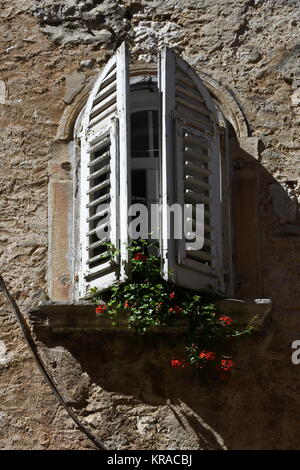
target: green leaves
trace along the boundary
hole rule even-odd
[[[111,287],[109,291],[101,292],[94,288],[90,289],[93,296],[93,302],[97,304],[106,304],[105,316],[112,317],[112,326],[116,326],[119,318],[126,316],[128,323],[128,327],[135,330],[139,334],[144,334],[159,327],[170,325],[180,319],[184,319],[186,323],[187,338],[186,343],[186,352],[187,356],[184,367],[188,364],[200,368],[207,366],[211,367],[216,357],[220,362],[220,358],[229,358],[227,350],[231,343],[231,340],[252,332],[254,328],[251,324],[243,329],[237,329],[231,317],[218,312],[213,297],[209,295],[178,287],[173,283],[167,282],[160,276],[161,262],[157,252],[157,246],[148,240],[135,240],[127,247],[130,254],[128,269],[131,274],[131,279],[126,283],[118,283]],[[112,253],[117,254],[113,246],[108,246]]]

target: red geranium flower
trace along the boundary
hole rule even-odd
[[[170,293],[169,296],[172,300],[173,299],[175,298],[175,292],[174,291]]]
[[[177,359],[173,359],[169,362],[171,363],[171,367],[176,368],[186,368],[187,366],[187,365],[186,361]]]
[[[180,306],[176,305],[173,307],[171,307],[167,310],[171,313],[180,313],[182,312],[182,308]]]
[[[97,306],[95,310],[96,314],[96,315],[100,315],[106,312],[107,310],[107,306],[104,304],[102,305]]]
[[[142,253],[140,252],[136,253],[134,256],[134,260],[139,261],[145,262],[148,257]]]
[[[219,318],[219,322],[221,322],[225,327],[225,325],[229,325],[233,323],[233,319],[229,316],[223,315]]]
[[[211,361],[215,359],[216,355],[216,353],[211,351],[206,351],[204,350],[200,352],[198,356],[200,359],[204,359],[208,361]]]
[[[231,371],[234,367],[235,366],[233,361],[230,359],[222,359],[220,365],[216,367],[218,368],[216,369],[223,371],[223,372],[227,372]]]
[[[183,362],[177,359],[172,359],[171,362],[171,367],[172,367],[176,368],[181,367],[182,363]]]

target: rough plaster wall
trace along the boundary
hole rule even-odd
[[[1,186],[0,238],[1,270],[21,306],[26,310],[26,302],[33,292],[46,288],[47,246],[47,164],[49,144],[54,138],[59,120],[67,104],[88,80],[95,75],[122,40],[126,38],[133,49],[135,59],[154,60],[157,47],[167,44],[173,47],[199,71],[203,70],[234,92],[245,111],[254,135],[260,137],[264,143],[260,173],[260,235],[263,296],[272,298],[275,306],[267,336],[242,346],[252,354],[241,352],[239,369],[229,384],[202,386],[195,375],[182,371],[160,372],[173,386],[153,392],[155,398],[140,394],[144,387],[152,389],[158,380],[148,371],[161,369],[152,348],[134,373],[134,380],[141,374],[146,384],[137,383],[136,389],[126,388],[127,361],[114,360],[111,383],[107,383],[111,358],[116,350],[124,357],[127,346],[134,361],[135,342],[130,346],[111,338],[111,346],[95,352],[102,358],[104,370],[88,386],[86,402],[77,410],[96,432],[114,447],[139,448],[178,447],[183,427],[165,402],[169,398],[182,400],[193,415],[192,426],[188,427],[183,442],[194,448],[208,448],[203,437],[203,421],[211,425],[217,436],[221,435],[229,448],[299,448],[299,378],[298,367],[291,365],[289,347],[292,340],[300,338],[299,323],[299,229],[296,200],[291,210],[291,199],[286,200],[286,190],[293,191],[292,198],[298,198],[300,159],[299,116],[299,2],[290,0],[194,1],[129,1],[109,2],[45,1],[23,0],[12,6],[11,2],[2,1],[0,30],[1,46],[0,84]],[[0,448],[90,448],[88,443],[60,409],[34,366],[9,310],[1,296],[0,337],[1,406],[0,423]],[[76,348],[72,340],[62,339],[49,346],[46,356],[63,356],[62,350],[51,349],[64,346],[66,359],[57,373],[65,383],[72,383],[72,358],[76,357]],[[75,369],[79,380],[86,371]],[[209,445],[220,448],[218,438]],[[161,351],[162,363],[168,355]],[[120,366],[125,371],[118,380]],[[287,206],[291,214],[286,221]]]

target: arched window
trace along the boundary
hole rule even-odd
[[[157,201],[160,205],[159,220],[159,249],[163,261],[162,274],[166,279],[172,269],[176,284],[197,289],[211,289],[218,292],[225,292],[224,278],[222,228],[220,138],[215,109],[212,99],[196,72],[172,50],[165,48],[160,54],[157,74],[146,77],[137,76],[129,70],[127,49],[124,43],[107,64],[98,78],[89,97],[82,120],[81,140],[80,217],[80,244],[79,297],[84,296],[91,287],[106,288],[116,281],[126,279],[125,267],[128,257],[126,246],[129,242],[128,229],[129,218],[128,209],[132,203],[140,202],[148,207]],[[199,248],[190,240],[191,234],[198,231],[203,234],[204,244]],[[173,204],[188,208],[187,215],[177,219]],[[105,243],[108,239],[118,250],[115,255],[111,255]],[[196,216],[195,207],[201,204],[204,210],[200,223]],[[177,229],[183,233],[181,237],[173,237]],[[190,226],[190,233],[185,229]]]

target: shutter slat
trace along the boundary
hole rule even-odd
[[[110,185],[110,179],[106,179],[106,180],[97,185],[93,187],[87,191],[87,194],[90,195]]]
[[[87,233],[86,236],[89,237],[92,235],[96,234],[99,230],[103,230],[104,228],[109,227],[109,223],[108,221],[106,222],[102,224],[101,224]]]
[[[212,171],[208,169],[201,166],[201,162],[198,162],[198,164],[195,164],[195,162],[191,162],[187,160],[184,163],[186,170],[186,174],[191,174],[196,173],[204,177],[206,177],[210,176],[211,172]]]
[[[214,228],[206,223],[202,224],[204,223],[198,221],[193,218],[187,217],[185,220],[189,222],[192,222],[192,224],[196,225],[201,231],[204,226],[204,233],[208,233],[214,230]]]
[[[204,115],[203,120],[204,122],[208,122],[206,123],[211,126],[211,122],[209,118],[209,115],[206,109],[202,106],[198,104],[195,104],[191,102],[192,100],[187,99],[180,97],[182,96],[177,95],[176,100],[179,104],[180,103],[186,107],[191,109],[195,111]]]
[[[197,146],[196,147],[196,148],[200,147],[206,149],[206,151],[208,147],[208,143],[206,139],[205,141],[204,138],[193,135],[186,133],[185,133],[183,137],[185,143]]]
[[[209,237],[213,229],[210,227],[204,232],[205,234],[203,247],[203,251],[210,253],[211,253],[211,248],[213,244],[212,240]],[[193,240],[189,240],[190,243],[194,241]],[[188,233],[190,233],[189,231]]]
[[[210,133],[212,132],[212,126],[211,122],[206,119],[201,117],[201,115],[190,108],[180,103],[176,105],[176,114],[180,117],[186,118],[198,124],[203,129],[204,129]]]
[[[213,242],[208,238],[204,238],[203,251],[205,251],[207,253],[211,253],[211,248],[213,244]],[[209,235],[210,233],[211,232],[206,232],[206,235]],[[189,243],[193,242],[193,240],[189,240]],[[197,251],[199,250],[194,250]]]
[[[190,189],[185,189],[185,200],[188,202],[195,203],[193,202],[200,203],[209,204],[212,202],[211,199]]]
[[[108,251],[100,255],[94,256],[96,257],[89,258],[86,262],[86,264],[90,265],[91,264],[95,262],[100,261],[109,257],[110,256],[110,252]]]
[[[116,103],[116,92],[115,92],[110,95],[109,95],[104,99],[98,103],[95,107],[94,106],[90,115],[92,119],[93,118],[95,117],[106,110],[106,109],[110,107],[115,103]]]
[[[98,212],[92,216],[88,217],[86,220],[87,222],[91,222],[97,220],[97,219],[102,217],[106,214],[110,215],[109,214],[110,211],[108,206],[107,208],[102,210]]]
[[[208,131],[205,130],[203,126],[200,122],[196,122],[196,121],[192,119],[194,118],[188,119],[186,115],[184,115],[184,121],[186,126],[188,126],[194,130],[198,132],[205,133],[205,137],[208,138],[210,138],[212,133],[212,130],[208,132]],[[178,113],[178,117],[180,118],[180,113]]]
[[[94,179],[110,171],[110,166],[109,164],[104,166],[103,167],[95,172],[90,174],[87,179],[89,181]]]
[[[212,242],[210,239],[206,238],[204,238],[204,247],[211,247],[213,243]]]
[[[101,92],[97,94],[93,102],[93,107],[95,106],[101,101],[109,95],[115,92],[116,90],[116,81],[113,82],[103,90],[99,91]]]
[[[101,136],[98,135],[90,141],[90,146],[89,144],[88,152],[93,152],[96,150],[100,150],[106,146],[109,146],[110,144],[110,135],[107,131],[100,135]]]
[[[103,203],[104,201],[108,201],[110,198],[110,194],[108,193],[100,197],[87,204],[86,207],[89,208],[94,207],[96,205]]]
[[[191,185],[194,186],[199,189],[208,191],[210,189],[210,185],[209,184],[199,180],[200,179],[196,179],[194,176],[190,175],[186,175],[185,178],[185,182],[187,186]]]
[[[90,251],[104,244],[104,238],[103,240],[99,240],[96,242],[91,244],[86,247],[86,250]]]
[[[194,258],[198,260],[205,261],[212,261],[214,257],[214,255],[206,253],[202,251],[195,251],[188,248],[187,251],[187,256]]]
[[[191,98],[197,102],[202,104],[203,113],[204,111],[208,117],[209,115],[209,114],[206,108],[203,106],[204,102],[202,98],[200,96],[196,91],[191,89],[192,88],[185,87],[179,86],[181,85],[176,85],[176,91],[181,94],[185,96],[187,96]]]
[[[99,122],[103,120],[109,116],[116,112],[117,108],[117,104],[116,103],[114,104],[108,108],[102,113],[90,120],[90,127],[94,126]]]
[[[191,150],[187,147],[185,147],[184,150],[184,157],[192,160],[193,161],[200,161],[205,163],[209,162],[209,158],[207,155],[200,151],[196,152]]]
[[[99,93],[103,90],[114,81],[116,80],[116,69],[115,69],[109,74],[108,74],[101,84]]]
[[[116,58],[115,56],[111,59],[112,61],[111,66],[107,69],[105,74],[103,78],[104,81],[114,70],[116,70],[117,65],[116,62]]]
[[[90,168],[102,162],[110,157],[110,153],[109,151],[89,162],[88,167]]]
[[[192,88],[193,91],[197,90],[196,89],[195,85],[192,80],[185,75],[180,69],[176,67],[176,76],[175,74],[176,79],[180,81],[186,85],[187,85]]]

